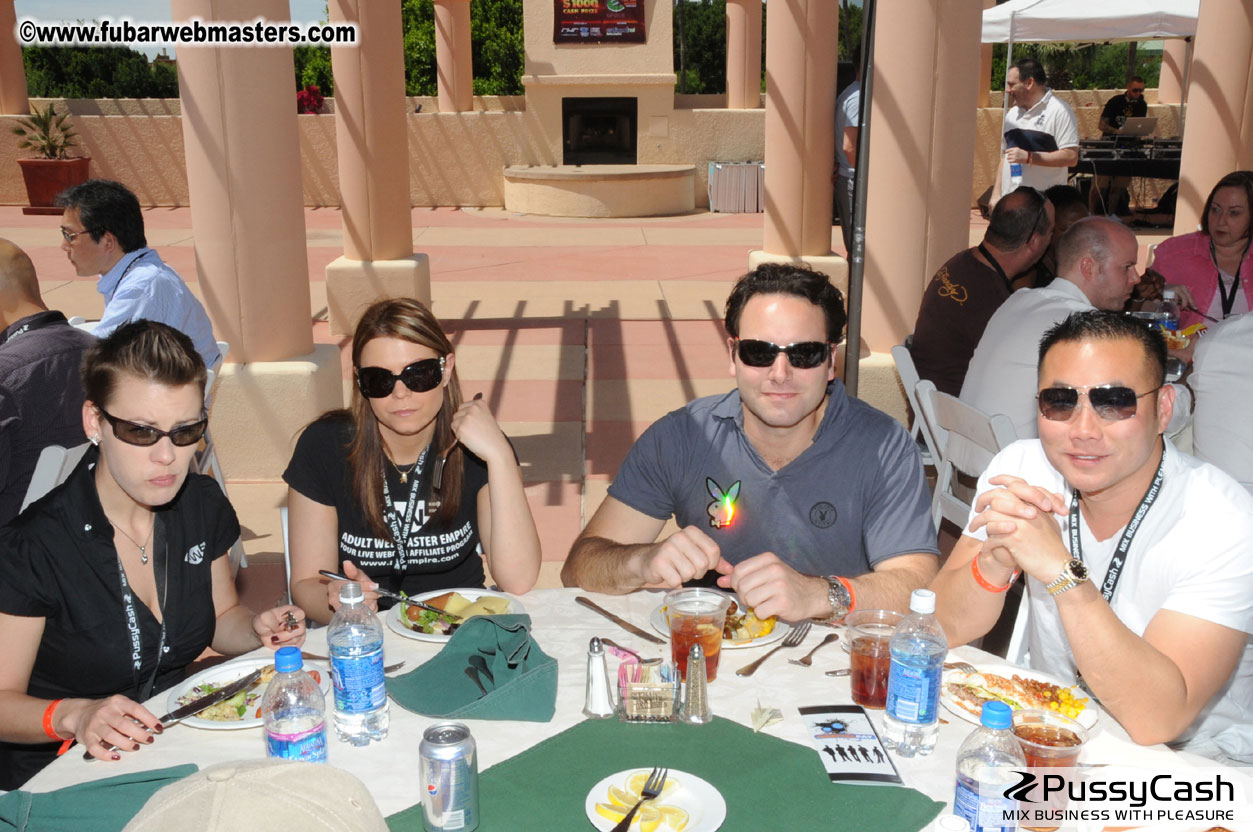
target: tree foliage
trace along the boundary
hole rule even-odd
[[[523,93],[521,78],[525,67],[522,0],[470,0],[473,93],[477,95],[518,95]],[[402,0],[402,22],[404,37],[406,93],[410,95],[437,95],[437,86],[434,11],[434,0]]]
[[[1161,51],[1136,50],[1134,73],[1128,73],[1128,60],[1130,44],[1125,42],[1108,44],[1050,43],[1015,44],[1013,50],[1014,62],[1029,57],[1038,60],[1044,65],[1050,87],[1057,89],[1125,89],[1129,74],[1140,74],[1148,87],[1157,87],[1160,75]],[[1007,47],[1003,44],[994,45],[990,89],[1004,89]]]
[[[179,94],[176,70],[170,64],[150,63],[145,55],[131,48],[29,46],[22,49],[29,96],[39,98],[176,98]]]
[[[334,95],[334,89],[330,48],[325,46],[296,46],[293,50],[296,89],[300,90],[310,86],[316,86],[324,96]]]

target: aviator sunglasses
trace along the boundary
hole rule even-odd
[[[380,367],[363,367],[357,369],[357,380],[360,391],[368,398],[385,398],[393,392],[396,381],[401,381],[411,391],[417,393],[426,392],[437,387],[442,380],[445,363],[445,357],[420,360],[410,364],[403,368],[399,374],[394,374],[388,370]]]
[[[810,369],[820,366],[829,359],[831,352],[831,343],[815,341],[798,342],[783,346],[760,340],[735,338],[737,354],[741,362],[747,366],[760,368],[771,366],[780,352],[785,353],[792,367],[799,369]]]
[[[177,427],[168,431],[118,418],[110,414],[102,408],[96,407],[100,414],[110,423],[115,437],[126,444],[144,447],[155,445],[161,438],[168,437],[174,446],[185,447],[198,443],[204,435],[207,425],[207,417],[194,423]]]
[[[1097,387],[1051,387],[1040,390],[1037,397],[1040,414],[1050,421],[1069,421],[1076,412],[1081,392],[1087,397],[1089,405],[1100,418],[1106,421],[1116,421],[1132,418],[1137,412],[1139,399],[1159,390],[1160,386],[1138,395],[1131,387],[1110,385]]]

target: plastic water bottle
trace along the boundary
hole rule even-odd
[[[1010,163],[1010,190],[1011,192],[1021,186],[1023,182],[1023,167],[1021,163]]]
[[[1162,313],[1164,313],[1164,319],[1162,322],[1164,328],[1170,331],[1177,331],[1179,326],[1180,312],[1180,307],[1176,297],[1176,291],[1173,289],[1165,289],[1162,294],[1162,299],[1160,307]]]
[[[340,591],[340,606],[330,622],[327,638],[334,684],[334,723],[338,738],[357,746],[369,745],[370,740],[382,740],[388,734],[389,714],[384,675],[383,630],[377,615],[365,605],[361,585],[355,582],[345,582]]]
[[[981,726],[973,731],[961,745],[957,759],[957,780],[953,811],[967,820],[973,832],[1005,832],[1018,828],[1013,814],[1018,802],[1003,795],[1004,791],[1019,780],[1013,769],[1026,769],[1026,761],[1020,745],[1012,731],[1012,711],[1006,703],[998,701],[984,703],[981,718]]]
[[[919,589],[912,592],[910,604],[911,614],[898,625],[890,643],[891,656],[884,723],[884,744],[902,757],[929,754],[935,747],[938,735],[938,710],[943,660],[947,652],[947,639],[935,616],[935,593],[929,590]]]
[[[289,646],[278,650],[275,655],[275,673],[263,696],[261,709],[263,720],[267,756],[299,761],[326,763],[327,751],[324,696],[319,686],[304,669],[300,648]]]

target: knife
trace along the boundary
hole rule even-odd
[[[251,687],[259,681],[265,667],[260,667],[242,678],[159,717],[158,722],[164,727],[181,721],[198,713]],[[88,751],[84,751],[84,759],[89,761],[97,759]],[[116,750],[116,746],[110,746],[108,750]]]
[[[600,606],[585,596],[576,596],[575,601],[600,614],[624,629],[639,637],[656,644],[667,644],[666,640],[649,633]]]

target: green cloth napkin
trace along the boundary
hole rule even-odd
[[[407,674],[388,680],[388,691],[393,700],[406,709],[425,716],[495,720],[550,721],[555,711],[557,684],[557,661],[542,651],[530,634],[531,618],[524,614],[474,616],[461,624],[441,651],[432,659]],[[466,670],[472,666],[486,691],[486,696]]]
[[[45,793],[14,791],[0,796],[0,830],[20,832],[114,832],[124,827],[156,791],[197,771],[197,765],[187,764],[157,770],[128,774],[80,784]]]
[[[866,832],[911,832],[921,829],[939,813],[944,805],[905,787],[832,784],[815,750],[761,733],[718,717],[711,725],[626,725],[614,720],[587,720],[482,773],[480,783],[481,832],[507,832],[520,829],[584,830],[591,828],[584,809],[587,793],[603,778],[623,770],[665,766],[700,776],[715,787],[728,805],[723,832],[836,828]],[[423,829],[421,803],[387,818],[391,832],[413,832]]]

